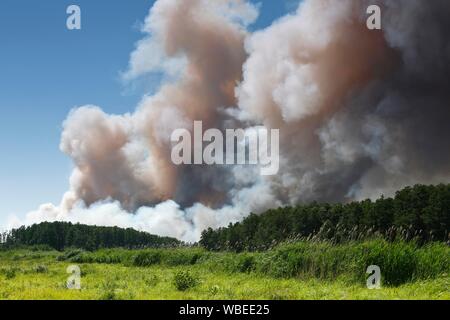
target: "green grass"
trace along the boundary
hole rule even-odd
[[[450,287],[449,266],[450,248],[443,244],[432,244],[422,247],[403,242],[389,243],[379,240],[335,246],[328,243],[301,242],[283,245],[273,250],[260,253],[213,253],[197,248],[137,250],[112,249],[89,252],[69,249],[65,252],[20,250],[0,251],[0,299],[257,299],[437,299],[450,300]],[[369,290],[365,286],[367,276],[364,271],[370,263],[379,265],[383,274],[382,290]],[[67,275],[66,270],[72,263],[81,267],[81,290],[70,290],[66,288]]]
[[[442,243],[431,243],[424,246],[419,246],[413,242],[406,242],[400,241],[392,243],[382,240],[363,241],[338,245],[334,245],[328,242],[299,242],[284,244],[272,250],[254,253],[210,252],[197,248],[157,249],[137,250],[111,249],[88,252],[77,250],[69,250],[59,257],[59,261],[68,261],[76,263],[122,264],[128,266],[148,267],[153,265],[178,266],[202,265],[210,270],[237,273],[255,272],[260,274],[277,278],[292,278],[332,280],[338,277],[345,277],[356,282],[364,281],[366,276],[365,271],[369,265],[377,265],[381,268],[384,284],[391,286],[397,286],[411,281],[431,279],[450,272],[450,248]]]

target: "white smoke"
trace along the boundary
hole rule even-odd
[[[26,224],[58,220],[133,228],[188,241],[198,241],[201,231],[209,227],[217,228],[241,220],[251,212],[259,213],[269,208],[309,201],[347,201],[390,194],[408,184],[447,182],[450,175],[450,96],[448,89],[450,80],[449,2],[444,0],[426,1],[410,0],[304,0],[295,13],[282,18],[266,29],[250,34],[246,29],[258,16],[258,8],[243,0],[222,0],[213,2],[205,0],[157,0],[141,28],[146,35],[131,55],[128,70],[122,74],[125,81],[131,81],[152,72],[165,72],[166,81],[155,95],[144,97],[134,113],[123,115],[107,115],[99,107],[87,106],[73,110],[65,120],[60,149],[73,159],[75,167],[70,180],[70,189],[59,206],[45,205],[27,215]],[[260,177],[258,168],[244,167],[173,166],[170,157],[172,131],[179,128],[191,129],[195,120],[203,121],[205,128],[251,127],[259,125],[280,130],[280,173],[272,177]],[[374,2],[383,9],[382,31],[368,30],[366,26],[366,7]]]

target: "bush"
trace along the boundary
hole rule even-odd
[[[397,286],[412,280],[417,269],[418,257],[418,249],[414,243],[407,243],[403,242],[389,243],[385,241],[374,241],[360,246],[359,247],[360,256],[356,264],[358,266],[358,270],[365,271],[366,268],[371,265],[376,265],[380,267],[383,284],[388,285]]]
[[[178,271],[174,276],[173,283],[177,290],[180,291],[185,291],[192,288],[196,287],[200,282],[198,278],[190,273],[189,271]]]
[[[168,249],[164,250],[164,254],[162,258],[162,263],[171,266],[194,265],[202,258],[204,254],[204,250],[192,249]]]
[[[19,269],[14,267],[8,267],[10,268],[5,268],[0,270],[0,273],[4,275],[6,279],[6,280],[10,280],[16,277],[17,273],[18,273]]]
[[[12,279],[16,277],[16,270],[14,269],[10,269],[6,271],[5,276],[7,280],[8,280]]]
[[[128,251],[121,249],[104,249],[91,253],[87,254],[84,258],[85,260],[89,260],[90,262],[106,264],[118,264],[124,262],[129,259],[130,253],[130,251]]]
[[[153,265],[158,264],[161,262],[162,255],[160,251],[152,250],[150,251],[144,251],[140,252],[133,257],[132,264],[135,266],[144,267]]]
[[[79,257],[84,253],[84,250],[78,249],[69,249],[59,256],[57,257],[57,261],[67,261],[76,262],[72,260],[76,260]]]
[[[413,242],[398,241],[393,243],[383,240],[373,240],[360,243],[350,243],[343,245],[336,245],[326,242],[315,243],[311,242],[301,242],[283,245],[271,251],[265,252],[257,262],[256,271],[276,277],[290,278],[295,277],[326,279],[334,280],[338,277],[345,277],[364,284],[367,278],[366,269],[371,265],[376,265],[380,267],[383,285],[397,286],[413,280],[434,278],[450,270],[450,249],[444,244],[433,243],[422,248]]]
[[[117,288],[116,284],[112,282],[108,281],[103,283],[101,289],[101,293],[99,297],[99,300],[116,300],[117,298],[116,292]]]
[[[152,250],[146,250],[139,252],[132,257],[132,265],[144,267],[153,265],[157,264],[161,264],[171,266],[194,265],[201,259],[204,254],[204,250],[190,249],[154,249]]]
[[[47,273],[48,271],[48,269],[46,265],[36,265],[34,268],[34,272],[37,273]]]
[[[160,278],[159,277],[155,275],[150,275],[152,276],[146,277],[144,279],[144,283],[147,285],[145,286],[154,287],[160,282]]]

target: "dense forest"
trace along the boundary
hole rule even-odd
[[[416,239],[420,242],[435,241],[448,241],[450,229],[450,185],[442,185],[432,186],[416,185],[397,192],[394,198],[388,198],[382,197],[375,201],[368,200],[343,204],[314,203],[271,210],[261,215],[252,214],[243,221],[217,230],[209,229],[203,232],[200,244],[210,250],[230,250],[235,251],[268,249],[278,243],[285,241],[299,239],[324,239],[339,243],[350,240],[358,240],[373,237],[383,237],[388,240],[401,239],[407,240]]]
[[[110,248],[121,247],[133,249],[136,248],[153,248],[180,245],[179,241],[175,239],[166,237],[161,237],[144,232],[137,231],[133,229],[124,229],[116,227],[102,227],[68,223],[66,222],[55,222],[51,223],[46,222],[27,227],[22,227],[0,235],[2,245],[6,247],[44,245],[59,250],[70,247],[74,247],[89,250],[95,250],[101,248]]]
[[[361,240],[373,237],[382,237],[388,240],[402,239],[407,240],[415,239],[420,242],[437,241],[449,241],[450,223],[450,185],[431,186],[417,185],[397,192],[394,198],[382,197],[375,201],[368,200],[343,204],[313,203],[270,210],[260,215],[252,214],[242,221],[217,230],[209,229],[203,232],[199,244],[209,250],[253,251],[268,249],[281,242],[305,239],[329,240],[335,243],[340,243],[352,240]],[[0,235],[0,242],[4,246],[21,246],[46,245],[58,250],[70,247],[74,247],[89,250],[118,247],[129,248],[148,248],[176,246],[181,244],[177,239],[161,237],[130,229],[123,229],[116,227],[106,227],[90,226],[60,222],[38,224],[28,227],[22,227]]]

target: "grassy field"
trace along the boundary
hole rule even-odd
[[[372,241],[363,243],[335,246],[325,243],[304,243],[288,244],[264,253],[211,253],[197,248],[132,250],[116,249],[85,252],[78,250],[69,250],[63,253],[54,251],[35,251],[28,249],[0,251],[0,299],[291,299],[433,299],[450,300],[450,288],[449,265],[450,249],[442,243],[421,247],[406,243],[387,243],[383,241]],[[381,267],[383,278],[382,288],[378,290],[366,289],[365,265],[376,263]],[[68,290],[65,283],[70,274],[66,273],[67,267],[75,264],[81,268],[81,290]]]

